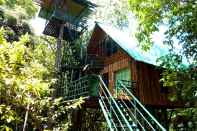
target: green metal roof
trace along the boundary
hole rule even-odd
[[[136,60],[139,61],[154,65],[158,66],[160,64],[156,62],[157,58],[158,58],[165,55],[169,53],[168,48],[165,46],[162,47],[162,46],[155,44],[153,44],[153,45],[149,51],[144,51],[138,46],[137,41],[126,33],[124,33],[124,32],[112,27],[108,25],[102,24],[97,22],[96,25],[98,26],[108,35],[129,55]]]

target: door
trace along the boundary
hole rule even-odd
[[[115,72],[115,88],[116,96],[119,96],[124,92],[120,89],[123,87],[119,86],[118,81],[122,81],[127,87],[127,84],[131,82],[131,73],[130,68],[126,68],[119,70]]]

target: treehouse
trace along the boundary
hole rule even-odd
[[[115,129],[120,130],[124,128],[130,130],[160,130],[165,131],[164,126],[168,127],[167,121],[166,109],[171,108],[180,107],[184,104],[180,102],[173,102],[169,101],[168,96],[170,92],[165,88],[163,88],[160,82],[161,74],[163,68],[159,67],[156,62],[157,58],[168,53],[167,49],[158,45],[154,44],[148,52],[145,52],[141,50],[133,39],[123,32],[111,27],[100,23],[96,23],[90,40],[87,46],[87,55],[84,59],[85,63],[83,68],[79,68],[84,72],[85,76],[81,77],[77,80],[72,82],[67,86],[63,88],[64,98],[69,101],[83,97],[85,102],[84,101],[83,107],[88,108],[101,108],[108,125],[111,130]],[[156,118],[161,121],[162,125],[155,119]]]
[[[47,20],[46,26],[44,30],[43,34],[51,36],[58,38],[58,37],[60,34],[60,29],[62,24],[64,25],[63,34],[63,39],[67,41],[72,42],[78,38],[80,38],[79,37],[87,27],[87,25],[86,24],[88,15],[93,11],[96,6],[96,5],[88,1],[84,0],[36,0],[36,2],[40,4],[41,8],[38,15],[40,17]]]
[[[167,48],[163,48],[155,44],[147,53],[143,51],[138,47],[136,42],[129,37],[124,33],[120,31],[115,28],[110,27],[100,23],[96,23],[95,27],[92,34],[91,38],[87,47],[86,70],[86,74],[94,74],[101,75],[104,82],[113,96],[113,97],[120,98],[128,99],[127,94],[126,96],[119,86],[118,81],[120,81],[126,85],[131,92],[145,105],[149,106],[166,108],[170,108],[182,106],[183,103],[179,102],[173,102],[169,101],[168,97],[170,92],[169,92],[168,88],[162,87],[162,84],[160,83],[162,68],[158,66],[156,62],[157,58],[162,56],[168,53]],[[81,96],[98,96],[99,89],[95,86],[90,86],[93,84],[86,84],[87,86],[85,94],[80,95],[80,87],[73,87],[69,89],[68,98],[71,99],[78,98]],[[89,83],[92,83],[91,79]],[[95,77],[93,81],[95,81]]]
[[[158,66],[156,62],[159,57],[163,56],[168,53],[168,49],[164,47],[160,47],[159,45],[154,44],[149,51],[145,52],[140,49],[137,44],[135,40],[128,36],[127,34],[120,31],[115,28],[99,23],[96,23],[92,36],[87,48],[87,54],[92,56],[96,56],[100,61],[101,57],[103,61],[103,68],[99,69],[96,73],[100,72],[99,73],[102,77],[110,91],[110,92],[116,96],[119,95],[121,98],[121,90],[117,88],[118,84],[117,85],[118,81],[123,81],[127,86],[128,84],[132,85],[130,91],[134,93],[137,97],[144,105],[148,105],[158,107],[173,107],[180,106],[184,103],[174,102],[169,102],[168,96],[170,92],[160,83],[162,68]],[[123,95],[124,98],[124,92]]]

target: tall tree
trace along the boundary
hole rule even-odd
[[[138,39],[140,44],[151,46],[152,42],[151,37],[152,33],[158,31],[160,27],[160,25],[165,24],[167,28],[165,33],[165,37],[164,44],[167,44],[171,46],[171,52],[166,56],[160,58],[159,60],[162,64],[161,65],[167,69],[163,74],[164,78],[162,80],[166,86],[179,87],[185,87],[185,91],[180,89],[182,96],[187,96],[189,92],[197,92],[196,80],[196,76],[197,48],[197,32],[196,28],[197,24],[196,25],[197,15],[197,2],[194,0],[187,0],[189,1],[181,0],[176,1],[166,0],[161,1],[159,0],[154,1],[150,0],[129,0],[130,6],[131,11],[135,14],[139,22],[139,31],[136,35]],[[190,65],[187,69],[183,66],[182,61],[183,56],[187,56],[187,60],[191,61]],[[176,48],[176,43],[178,40],[178,44],[182,46],[182,50],[177,53]],[[191,99],[196,98],[195,93],[190,94]],[[177,84],[177,82],[183,84]]]
[[[197,4],[196,0],[161,0],[129,0],[130,7],[131,11],[135,14],[139,22],[139,31],[136,36],[140,42],[141,43],[148,44],[152,44],[151,35],[154,32],[159,30],[159,26],[163,24],[165,24],[167,28],[168,27],[165,33],[166,39],[165,37],[165,42],[175,48],[174,43],[174,39],[176,38],[178,42],[183,48],[181,51],[184,55],[188,57],[188,59],[192,59],[197,60],[197,27],[196,29],[197,23],[196,24],[197,16]]]
[[[51,96],[55,85],[54,83],[56,80],[54,76],[54,60],[55,40],[49,37],[40,37],[34,36],[29,26],[28,21],[30,19],[34,16],[37,10],[36,6],[33,4],[32,0],[0,0],[0,27],[2,27],[0,31],[0,102],[0,130],[34,130],[32,129],[44,130],[44,128],[53,129],[65,130],[69,127],[69,123],[67,117],[67,111],[70,107],[75,108],[83,101],[74,102],[71,106],[67,105],[63,102],[61,98],[56,99],[52,99]]]

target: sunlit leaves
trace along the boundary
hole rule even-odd
[[[1,125],[0,127],[0,131],[13,131],[11,127],[10,129],[9,127],[5,125]]]
[[[5,4],[5,0],[0,0],[0,5],[1,5]]]
[[[183,48],[180,52],[185,55],[188,59],[197,59],[197,36],[196,24],[197,16],[197,2],[194,0],[185,1],[159,0],[129,0],[130,6],[131,11],[135,14],[138,19],[140,26],[138,34],[137,32],[137,37],[140,43],[144,43],[148,45],[152,45],[151,37],[149,36],[151,36],[153,32],[158,31],[159,25],[164,24],[168,27],[167,31],[165,33],[166,37],[165,39],[165,43],[170,44],[173,49],[177,47],[175,46],[174,45],[174,38],[176,38],[178,42]]]
[[[92,0],[92,2],[93,2],[98,5],[98,6],[95,13],[91,16],[91,20],[92,18],[96,21],[107,23],[113,24],[113,25],[121,28],[128,25],[128,16],[129,12],[128,5],[128,1],[126,0]]]
[[[0,98],[1,102],[0,109],[0,123],[1,125],[0,130],[10,129],[13,128],[14,130],[17,122],[18,128],[22,127],[26,110],[27,105],[30,105],[28,121],[28,125],[37,128],[43,127],[53,123],[53,127],[49,127],[51,128],[58,127],[68,125],[64,128],[68,128],[70,124],[68,123],[67,116],[67,111],[71,108],[78,108],[83,101],[81,99],[73,103],[68,104],[64,103],[62,98],[56,99],[52,98],[50,94],[53,94],[53,89],[52,87],[56,80],[54,77],[54,63],[55,53],[54,51],[55,43],[54,39],[43,37],[33,37],[27,34],[20,37],[19,41],[7,42],[4,37],[5,37],[7,32],[1,28],[0,33]]]
[[[15,16],[16,18],[20,18],[21,20],[24,19],[29,19],[33,17],[36,13],[37,12],[37,8],[35,4],[34,4],[32,0],[1,0],[0,3],[0,4],[6,11],[7,14],[9,11],[9,14]]]
[[[158,31],[158,24],[162,22],[162,18],[161,20],[162,14],[162,9],[164,8],[162,4],[164,2],[159,0],[154,1],[148,0],[129,0],[130,8],[133,14],[134,13],[138,19],[139,25],[139,30],[137,34],[136,35],[138,39],[140,44],[141,44],[142,48],[146,50],[149,49],[151,44],[152,44],[151,37],[152,32]]]
[[[32,54],[35,52],[31,45],[30,36],[26,34],[26,35],[22,36],[19,41],[16,41],[11,43],[7,42],[4,38],[4,33],[5,33],[3,29],[1,29],[0,34],[0,89],[1,93],[0,96],[1,100],[5,103],[4,107],[2,104],[0,112],[4,115],[1,115],[0,119],[6,123],[11,123],[17,119],[18,119],[15,111],[14,110],[17,106],[25,108],[28,103],[33,104],[35,100],[42,98],[50,93],[50,89],[49,88],[51,82],[50,81],[51,76],[47,79],[46,80],[46,75],[50,75],[47,67],[43,65],[43,64],[40,59],[44,59]],[[37,49],[37,47],[34,48]],[[46,49],[45,52],[47,51]]]
[[[11,107],[4,105],[0,105],[0,115],[2,115],[1,120],[5,120],[8,124],[9,123],[15,120],[15,117],[14,117],[16,114],[17,113],[12,110],[11,111]]]

